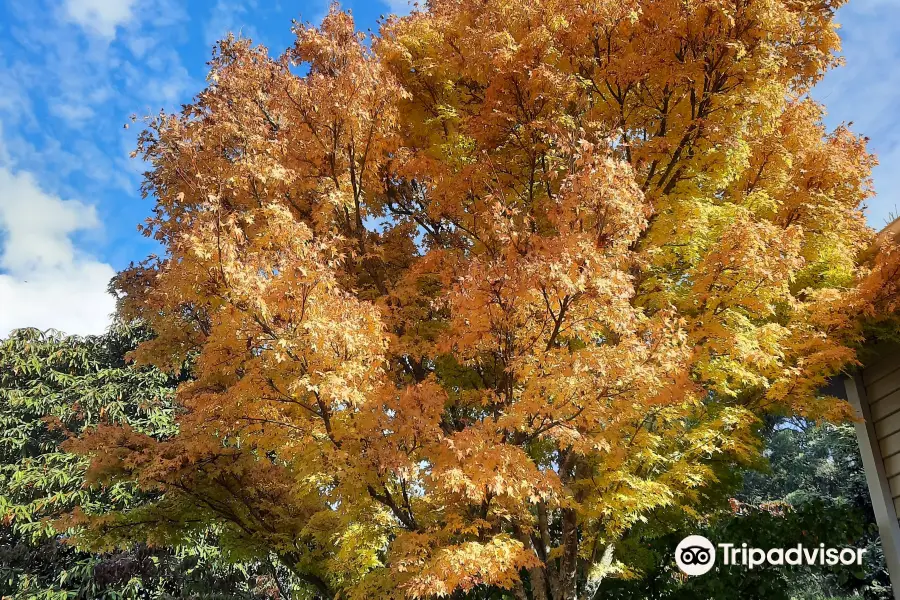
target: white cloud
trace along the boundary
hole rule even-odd
[[[138,34],[134,34],[129,36],[124,40],[129,49],[136,59],[141,60],[147,55],[149,51],[155,48],[160,41],[152,36],[146,36]]]
[[[71,104],[64,101],[59,101],[49,105],[50,111],[56,116],[66,121],[68,125],[82,124],[95,116],[95,112],[91,107],[81,104]]]
[[[11,329],[22,327],[55,328],[71,334],[94,334],[103,332],[109,324],[115,301],[106,291],[107,284],[115,272],[111,266],[83,253],[76,248],[71,236],[77,232],[100,227],[95,208],[78,201],[65,200],[45,192],[29,172],[15,172],[6,166],[0,166],[0,337],[6,336]]]
[[[3,133],[4,133],[3,124],[0,120],[0,166],[9,162],[10,162],[9,150],[6,145]]]
[[[115,300],[105,292],[115,269],[109,264],[141,257],[144,240],[134,232],[133,224],[144,215],[120,202],[123,191],[131,197],[137,190],[139,163],[124,160],[122,147],[132,150],[136,129],[125,131],[122,126],[130,114],[155,114],[161,107],[176,108],[197,85],[183,65],[177,48],[190,38],[184,3],[173,0],[35,0],[31,3],[13,3],[6,37],[0,36],[0,196],[0,338],[16,327],[54,328],[74,334],[100,333],[108,326]]]
[[[416,7],[413,6],[416,0],[382,0],[388,7],[391,13],[400,16],[404,16],[410,14]],[[424,0],[418,0],[418,8],[424,7]]]
[[[68,18],[79,25],[87,31],[93,33],[110,40],[115,38],[117,28],[128,23],[133,17],[133,6],[136,0],[65,0],[65,7]]]

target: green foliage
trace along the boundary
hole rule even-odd
[[[176,432],[173,411],[173,381],[156,370],[127,368],[124,362],[125,352],[135,344],[139,331],[127,330],[100,337],[78,338],[26,329],[17,331],[0,344],[0,472],[3,493],[0,497],[0,513],[17,534],[36,542],[55,533],[49,519],[78,505],[88,512],[111,504],[122,506],[134,501],[131,490],[120,485],[101,495],[83,486],[84,458],[60,450],[59,446],[68,436],[100,423],[128,424],[137,430],[160,438]]]
[[[146,500],[128,485],[117,485],[104,490],[85,484],[86,459],[63,451],[59,445],[69,437],[101,423],[127,424],[136,430],[161,439],[176,432],[174,389],[176,381],[155,369],[126,366],[126,354],[147,334],[137,328],[122,328],[102,336],[82,338],[31,329],[17,330],[0,343],[0,597],[25,599],[226,598],[278,598],[273,567],[265,565],[228,565],[222,561],[211,532],[197,538],[190,547],[171,549],[136,546],[125,551],[96,554],[85,553],[66,542],[72,531],[58,531],[53,522],[76,506],[95,514],[137,506]]]
[[[791,580],[791,588],[797,597],[804,597],[804,590],[819,590],[827,596],[858,592],[870,598],[891,598],[889,582],[853,424],[813,424],[795,421],[786,422],[780,421],[767,430],[767,456],[771,467],[765,471],[749,472],[745,478],[745,485],[738,499],[751,504],[762,504],[768,500],[781,499],[802,516],[815,521],[830,534],[858,532],[852,539],[848,538],[842,544],[867,548],[865,565],[861,571],[851,573],[846,568],[827,573],[808,572]],[[816,506],[822,507],[817,515]]]
[[[604,580],[596,597],[607,599],[646,599],[697,600],[713,598],[735,598],[781,600],[860,596],[872,599],[891,598],[890,586],[852,425],[777,421],[769,424],[764,433],[768,467],[745,473],[743,485],[730,507],[701,526],[662,517],[652,525],[637,526],[617,550],[617,556],[642,576],[631,580]],[[702,577],[684,578],[674,564],[674,548],[684,536],[697,533],[715,542],[728,542],[766,549],[818,545],[867,548],[863,567],[784,566],[757,568],[751,571],[743,567],[727,567],[718,562],[714,571]]]
[[[745,473],[743,488],[737,497],[743,502],[755,505],[774,500],[782,500],[796,506],[814,500],[837,505],[848,505],[863,511],[871,510],[867,486],[853,424],[829,424],[815,425],[803,422],[778,421],[767,428],[765,455],[770,463],[767,469]]]

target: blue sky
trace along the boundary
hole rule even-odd
[[[105,286],[114,272],[154,251],[152,244],[138,235],[136,225],[149,213],[150,203],[139,199],[141,164],[129,158],[137,131],[123,127],[131,114],[146,115],[187,102],[203,85],[211,45],[227,31],[238,31],[278,53],[291,42],[291,19],[318,22],[329,8],[326,0],[0,0],[0,336],[19,326],[55,327],[70,333],[100,333],[106,326],[113,308]],[[829,126],[852,121],[854,130],[869,136],[881,163],[875,174],[878,196],[870,204],[869,221],[880,228],[900,204],[900,26],[900,0],[852,0],[839,12],[847,66],[830,73],[813,94],[827,105]],[[353,11],[360,29],[374,28],[379,14],[409,10],[406,0],[347,0],[341,4]]]

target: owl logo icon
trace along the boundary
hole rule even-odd
[[[682,572],[690,576],[702,575],[710,571],[715,563],[715,547],[712,542],[703,536],[692,535],[683,539],[676,548],[675,555],[676,564]]]

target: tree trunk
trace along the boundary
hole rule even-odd
[[[563,553],[560,560],[559,573],[560,586],[555,600],[577,600],[577,575],[578,541],[577,515],[574,509],[562,509],[562,537]]]

